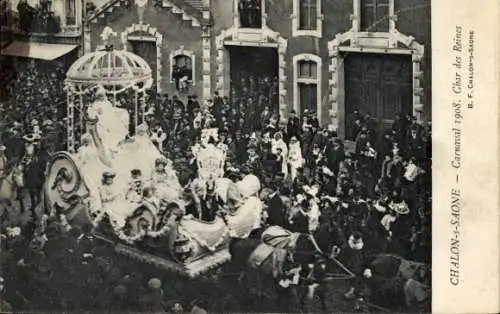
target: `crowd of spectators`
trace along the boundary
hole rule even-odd
[[[66,93],[63,86],[65,72],[63,66],[40,62],[29,62],[27,63],[17,63],[8,65],[4,64],[0,67],[2,80],[1,82],[2,98],[0,102],[0,114],[2,118],[0,126],[0,142],[6,146],[6,156],[10,165],[16,164],[22,156],[24,143],[23,137],[30,134],[36,134],[40,136],[40,148],[50,153],[65,148]]]
[[[225,174],[235,180],[247,174],[253,174],[260,178],[263,186],[261,196],[267,207],[267,224],[279,225],[292,231],[308,233],[312,231],[315,219],[332,219],[341,226],[347,238],[363,242],[363,255],[382,253],[396,254],[404,258],[430,264],[431,222],[431,126],[422,124],[413,116],[396,117],[391,127],[385,128],[367,113],[355,110],[348,120],[350,141],[341,140],[333,127],[321,127],[314,113],[304,112],[300,115],[291,110],[286,123],[281,124],[275,100],[276,81],[268,79],[256,80],[248,78],[237,92],[235,87],[229,97],[216,94],[201,104],[196,95],[190,95],[185,102],[178,97],[150,92],[146,100],[147,110],[145,118],[150,128],[151,137],[166,156],[171,159],[183,186],[195,176],[193,146],[200,145],[202,129],[217,128],[219,136],[214,139],[216,145],[227,152]],[[1,127],[1,141],[7,148],[7,156],[10,161],[20,158],[23,135],[40,132],[42,146],[52,151],[64,149],[65,92],[62,85],[64,73],[62,67],[45,67],[41,64],[25,64],[22,69],[5,73],[11,79],[2,81],[9,96],[1,103],[0,114],[5,122]],[[346,265],[362,277],[362,263],[346,257]]]
[[[149,103],[154,103],[147,116],[152,135],[177,169],[182,184],[186,184],[194,175],[192,146],[200,145],[202,128],[218,128],[219,135],[214,144],[227,151],[225,170],[227,176],[236,180],[247,174],[253,174],[260,178],[263,185],[261,197],[267,206],[267,224],[281,226],[295,232],[310,232],[314,230],[314,220],[332,219],[341,226],[346,238],[361,244],[363,256],[374,256],[378,254],[393,254],[409,260],[430,264],[431,226],[431,125],[418,122],[414,116],[395,117],[392,126],[385,128],[367,113],[361,113],[356,109],[348,119],[352,122],[350,140],[341,140],[333,127],[322,128],[314,113],[304,112],[301,118],[292,110],[285,126],[281,124],[279,115],[271,109],[272,103],[263,102],[260,108],[247,98],[248,106],[240,101],[232,102],[229,97],[222,97],[216,93],[212,99],[201,105],[195,95],[189,96],[186,105],[176,96],[170,98],[165,93]],[[347,264],[359,277],[363,276],[363,259],[355,259],[352,265],[350,257],[344,257]],[[359,290],[346,293],[347,298],[354,297]]]
[[[27,33],[31,33],[33,32],[54,34],[60,32],[61,28],[60,23],[60,18],[50,9],[51,1],[49,0],[42,0],[35,6],[30,5],[27,0],[20,0],[17,6],[17,10],[19,14],[19,23],[20,29]]]

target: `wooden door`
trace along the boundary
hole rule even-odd
[[[378,123],[380,130],[386,129],[391,126],[396,115],[405,115],[412,112],[413,91],[412,90],[412,63],[410,55],[369,54],[360,53],[350,53],[345,56],[344,62],[345,80],[346,134],[352,136],[353,112],[356,108],[363,116],[369,112]]]
[[[299,85],[300,112],[302,112],[307,109],[310,112],[317,111],[317,85],[315,84],[310,84],[301,83],[297,84]]]
[[[132,52],[138,55],[144,59],[149,65],[152,71],[152,77],[156,83],[157,69],[157,60],[156,43],[153,41],[146,41],[132,40],[130,41],[132,48]]]

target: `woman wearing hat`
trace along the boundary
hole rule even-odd
[[[99,194],[101,202],[102,212],[108,214],[110,219],[111,223],[119,228],[124,227],[126,219],[130,213],[128,212],[129,205],[124,196],[115,183],[115,179],[116,173],[109,171],[107,171],[102,174],[101,186],[99,189]]]
[[[287,162],[288,152],[288,148],[286,144],[283,139],[283,134],[280,132],[276,132],[271,142],[271,148],[272,146],[271,152],[281,158],[278,159],[282,161],[281,166],[281,171],[284,175],[285,179],[288,175],[288,169]]]
[[[245,172],[247,172],[247,174],[253,174],[259,177],[261,176],[262,166],[262,162],[260,157],[257,153],[257,146],[253,144],[248,144],[247,149],[248,157],[244,165]]]

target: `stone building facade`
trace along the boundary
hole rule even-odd
[[[153,2],[144,0],[133,4],[127,1],[112,1],[105,4],[89,19],[84,42],[85,51],[96,49],[100,42],[99,34],[105,26],[110,26],[118,35],[118,45],[143,55],[151,64],[160,91],[172,94],[177,92],[172,73],[178,58],[189,60],[191,68],[192,91],[208,99],[216,91],[223,95],[231,94],[232,68],[230,59],[236,59],[239,53],[246,50],[255,55],[265,51],[276,55],[274,69],[278,81],[279,95],[277,107],[282,117],[286,117],[292,108],[300,113],[307,109],[315,112],[323,125],[332,124],[341,134],[345,133],[347,116],[355,109],[368,113],[384,122],[390,123],[395,114],[413,113],[421,120],[430,120],[431,85],[430,34],[430,0],[260,0],[256,1],[236,0],[158,0]],[[247,67],[252,68],[262,66],[249,59]],[[254,10],[250,14],[245,2],[252,4]],[[245,16],[251,16],[255,23],[250,25]],[[140,41],[147,42],[142,49],[138,48]]]
[[[284,120],[292,109],[301,114],[305,109],[316,112],[322,125],[333,125],[342,136],[346,133],[348,117],[356,108],[388,125],[396,114],[414,114],[423,122],[431,119],[431,17],[430,0],[121,0],[94,0],[95,9],[81,14],[85,16],[74,30],[79,31],[79,55],[102,47],[101,34],[106,26],[116,32],[114,46],[133,51],[146,59],[152,68],[157,90],[170,95],[179,94],[176,77],[180,73],[190,81],[188,93],[195,93],[205,99],[211,98],[216,90],[223,95],[230,95],[238,71],[261,68],[277,79],[278,95],[275,106]],[[238,70],[234,65],[238,59]]]

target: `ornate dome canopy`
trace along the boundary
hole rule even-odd
[[[67,83],[100,84],[106,86],[123,86],[136,84],[138,83],[151,84],[152,80],[152,72],[150,67],[144,59],[134,53],[123,50],[114,50],[112,46],[107,46],[105,50],[97,51],[87,54],[79,58],[70,68],[67,73]]]

